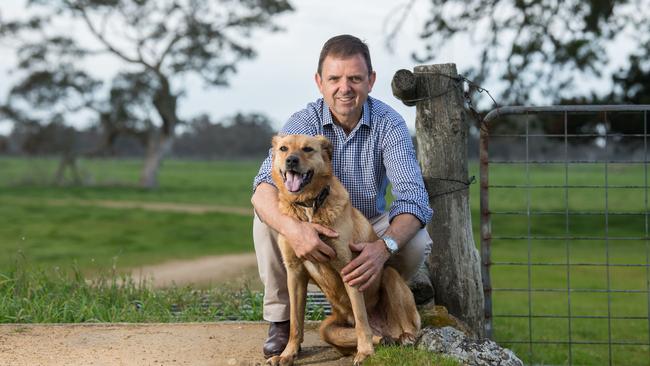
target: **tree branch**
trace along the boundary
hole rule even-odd
[[[80,6],[76,6],[75,9],[80,12],[81,15],[92,34],[96,36],[99,41],[111,52],[120,58],[129,63],[138,64],[142,65],[149,69],[156,71],[154,67],[150,65],[141,58],[133,58],[128,56],[119,50],[113,45],[105,38],[103,33],[99,32],[89,18],[84,8]]]
[[[164,61],[167,56],[171,51],[176,43],[181,40],[182,40],[184,36],[179,33],[176,33],[176,36],[171,40],[162,53],[158,61],[155,66],[154,65],[155,70],[159,71]]]

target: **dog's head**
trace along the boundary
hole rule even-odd
[[[275,135],[272,140],[273,150],[273,180],[280,190],[284,189],[291,194],[299,194],[308,190],[312,187],[319,190],[323,188],[323,184],[332,174],[331,162],[332,154],[332,144],[325,136],[291,135]]]

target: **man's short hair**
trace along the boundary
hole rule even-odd
[[[368,47],[365,42],[354,36],[345,34],[343,35],[335,36],[326,41],[322,48],[319,59],[317,73],[322,76],[322,65],[324,60],[327,56],[331,56],[345,58],[354,56],[360,54],[365,60],[368,70],[369,76],[372,72],[372,67],[370,55]]]

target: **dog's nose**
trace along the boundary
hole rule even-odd
[[[290,155],[290,156],[286,158],[286,167],[289,168],[293,168],[297,167],[299,162],[299,158],[298,157],[294,155]]]

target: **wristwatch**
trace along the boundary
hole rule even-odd
[[[396,241],[392,237],[388,236],[383,236],[382,239],[383,240],[388,251],[390,255],[393,255],[398,251],[399,247]]]

